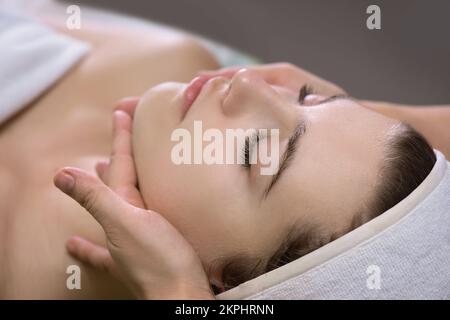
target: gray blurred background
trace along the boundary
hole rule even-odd
[[[261,59],[266,62],[289,61],[340,85],[355,97],[415,104],[429,104],[450,103],[450,0],[391,0],[379,1],[353,0],[285,0],[281,1],[269,0],[127,0],[83,0],[73,2],[108,9],[165,23],[186,29],[232,46]],[[366,9],[371,3],[381,6],[381,20],[382,30],[367,30],[366,25]]]

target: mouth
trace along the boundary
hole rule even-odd
[[[184,119],[187,113],[192,105],[200,94],[203,88],[206,83],[210,78],[211,77],[203,76],[198,76],[200,77],[196,77],[189,83],[184,92],[184,102],[182,105],[182,119]]]

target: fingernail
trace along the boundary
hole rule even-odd
[[[73,176],[67,172],[63,171],[62,170],[55,178],[54,184],[62,191],[67,194],[71,192],[74,186],[75,182],[75,180]]]
[[[121,110],[115,110],[113,113],[113,117],[116,122],[120,120],[120,119],[124,114],[126,117],[127,113],[125,111]]]

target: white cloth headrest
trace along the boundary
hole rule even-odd
[[[450,298],[450,164],[439,151],[435,151],[437,160],[431,172],[421,185],[402,201],[381,215],[340,238],[297,260],[245,283],[217,296],[220,299],[439,299]]]

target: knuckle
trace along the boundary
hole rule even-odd
[[[149,210],[146,211],[141,213],[140,217],[145,224],[149,225],[153,225],[153,226],[157,224],[161,221],[161,216],[157,213],[153,211]]]
[[[119,99],[115,103],[114,108],[116,108],[116,109],[121,107],[126,104],[129,100],[129,98],[127,97]]]
[[[97,187],[87,189],[82,197],[81,201],[81,205],[88,211],[93,214],[95,214],[99,199],[101,194],[103,190],[106,186],[100,185],[95,186]]]
[[[90,212],[93,210],[94,210],[96,204],[98,200],[97,201],[98,196],[98,192],[95,190],[89,189],[91,190],[87,190],[82,199],[82,203],[81,203],[84,208]]]

